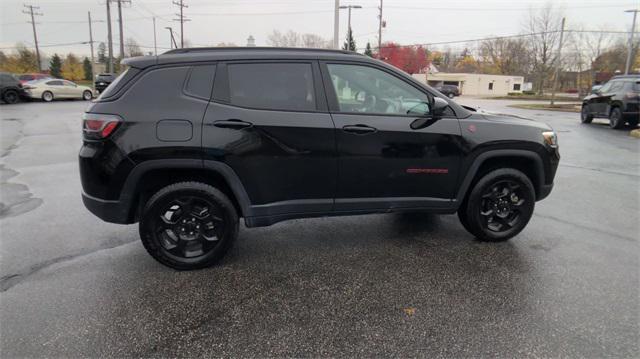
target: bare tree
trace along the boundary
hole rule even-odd
[[[285,33],[282,33],[275,29],[267,38],[267,42],[270,46],[279,47],[296,47],[319,48],[326,48],[330,46],[329,42],[320,36],[315,34],[300,34],[290,30]]]
[[[125,41],[124,47],[126,56],[128,57],[143,56],[144,54],[141,49],[139,45],[135,40],[131,38],[127,38]]]
[[[529,75],[532,63],[529,49],[524,39],[506,39],[500,38],[496,39],[483,41],[480,45],[480,56],[484,65],[485,71],[506,75]]]
[[[531,58],[533,62],[533,69],[539,94],[543,93],[546,79],[551,75],[553,65],[555,60],[554,55],[559,38],[559,29],[562,16],[553,6],[550,2],[537,11],[530,10],[528,19],[525,30],[534,35],[528,36],[529,47],[531,51]]]

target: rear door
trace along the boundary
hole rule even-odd
[[[337,211],[364,210],[374,210],[390,208],[421,208],[447,207],[453,196],[461,158],[461,140],[459,124],[452,110],[444,118],[431,122],[425,127],[413,130],[410,124],[428,113],[432,95],[401,78],[387,69],[372,64],[327,62],[322,67],[330,110],[335,123],[339,158],[338,163],[338,185],[335,207]]]
[[[328,212],[332,210],[336,181],[337,164],[333,121],[327,111],[326,101],[321,85],[319,68],[316,61],[289,61],[247,61],[219,63],[216,73],[213,100],[208,106],[204,120],[203,137],[205,160],[222,161],[231,167],[239,177],[252,203],[253,216],[268,216],[291,213]]]

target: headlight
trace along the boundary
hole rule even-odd
[[[546,144],[553,148],[557,148],[558,147],[558,143],[557,134],[553,131],[548,131],[542,133],[544,140]]]

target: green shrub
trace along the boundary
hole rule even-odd
[[[536,95],[536,92],[534,91],[529,90],[521,92],[525,95]]]
[[[522,96],[522,93],[518,92],[510,92],[509,91],[508,96]]]

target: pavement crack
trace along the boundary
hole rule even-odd
[[[632,177],[633,178],[640,178],[640,174],[636,174],[632,173],[618,171],[608,170],[603,169],[584,166],[582,166],[574,164],[560,163],[560,167],[567,167],[587,170],[592,171],[600,172],[608,174],[612,174]]]
[[[555,221],[584,229],[590,231],[596,232],[623,240],[631,242],[636,242],[637,240],[635,238],[629,237],[597,228],[577,223],[551,216],[544,215],[536,213],[534,215],[538,217]]]
[[[39,272],[56,264],[70,261],[102,251],[118,248],[136,241],[138,239],[134,239],[123,243],[121,241],[114,245],[105,246],[90,250],[73,254],[50,259],[32,266],[23,272],[10,274],[0,277],[0,292],[5,292],[16,285],[22,283],[30,277]]]

